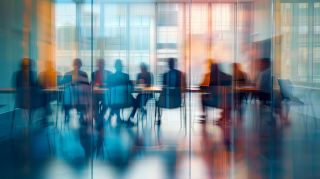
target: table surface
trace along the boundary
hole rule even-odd
[[[139,87],[134,89],[134,92],[161,92],[162,88],[161,86],[152,86],[150,87]],[[241,86],[233,88],[235,91],[246,92],[258,91],[258,89],[254,86]],[[208,89],[202,89],[199,87],[188,87],[190,88],[186,88],[186,92],[208,92]],[[0,93],[15,93],[17,89],[13,88],[0,88]],[[45,89],[42,91],[49,92],[59,92],[64,90],[61,88],[47,88],[49,89]],[[94,91],[98,92],[100,91],[102,92],[108,90],[108,88],[94,88]]]

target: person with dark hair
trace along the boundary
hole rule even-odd
[[[163,86],[168,87],[175,87],[182,88],[186,87],[186,83],[185,76],[182,72],[176,69],[176,63],[177,59],[175,58],[169,58],[168,61],[168,65],[169,69],[168,72],[167,72],[163,74]]]
[[[241,70],[241,64],[239,63],[233,63],[233,78],[234,86],[237,87],[247,85],[249,81],[247,75],[244,71]],[[235,107],[240,113],[242,112],[241,108],[241,104],[243,100],[247,98],[247,93],[238,91],[235,90],[234,95],[234,101]]]
[[[108,119],[109,124],[113,115],[117,115],[117,123],[121,123],[122,121],[120,115],[120,109],[128,107],[131,107],[134,99],[131,94],[133,86],[128,74],[123,72],[123,67],[122,62],[120,59],[116,59],[114,67],[115,67],[115,73],[111,75],[110,80],[109,86],[110,88],[110,106],[111,110]],[[134,123],[130,120],[129,120],[125,123],[129,126],[134,126]]]
[[[103,88],[107,88],[109,85],[110,77],[112,73],[110,71],[106,70],[105,69],[105,63],[104,59],[98,59],[97,64],[98,69],[96,71],[92,73],[92,82],[93,87]],[[93,105],[94,119],[96,120],[97,124],[97,128],[102,128],[103,126],[104,120],[104,116],[107,110],[108,100],[107,102],[105,98],[105,94],[101,93],[95,93],[94,96],[94,100]]]
[[[153,83],[153,77],[152,73],[148,71],[148,66],[144,63],[142,63],[141,62],[140,67],[141,72],[137,75],[136,84],[138,85],[142,85],[145,87],[150,87]],[[152,96],[152,94],[150,93],[139,93],[137,96],[136,101],[135,99],[133,109],[129,117],[128,121],[129,121],[134,118],[136,111],[139,108],[143,109],[147,102]],[[144,113],[146,112],[144,111],[143,111]]]
[[[208,106],[220,108],[224,108],[223,114],[224,120],[228,117],[230,97],[229,93],[231,93],[226,90],[232,85],[232,76],[227,74],[223,72],[219,69],[219,65],[217,63],[213,63],[212,65],[211,63],[210,75],[210,79],[209,86],[204,89],[208,90],[209,94],[203,94],[201,97],[201,101],[203,114],[202,117],[205,118],[206,116],[206,106]]]
[[[77,58],[73,60],[73,70],[66,73],[65,73],[63,81],[64,84],[71,83],[89,83],[88,78],[88,77],[87,73],[81,70],[82,64],[82,63],[81,59]]]
[[[42,89],[48,89],[57,87],[57,78],[59,74],[59,72],[57,72],[51,60],[45,60],[43,65],[44,69],[39,75],[38,80],[39,78],[39,85],[40,85]],[[45,106],[45,113],[46,117],[44,123],[46,124],[48,121],[49,116],[52,114],[52,110],[50,104],[53,101],[57,99],[57,94],[47,93],[44,92],[43,95]]]
[[[17,91],[16,102],[16,106],[27,108],[32,108],[34,104],[34,100],[30,99],[33,98],[37,88],[38,88],[37,77],[36,73],[33,69],[33,63],[31,59],[29,58],[23,58],[21,62],[20,69],[15,73],[14,78],[14,86],[16,87]]]
[[[271,101],[272,85],[272,77],[271,66],[271,62],[270,58],[262,58],[261,60],[260,58],[261,67],[261,71],[258,76],[256,86],[259,91],[256,94],[257,98],[262,102],[265,104],[266,104]]]
[[[29,120],[29,124],[31,124],[33,111],[37,109],[45,106],[44,101],[45,103],[45,99],[42,92],[37,80],[37,74],[35,70],[34,72],[33,65],[34,65],[33,61],[29,58],[23,58],[21,62],[20,68],[18,71],[14,73],[13,78],[13,86],[15,86],[16,90],[15,104],[14,109],[19,108],[23,109],[28,110]],[[44,118],[42,122],[45,123],[46,119]],[[13,115],[14,116],[15,115],[14,110]]]
[[[85,118],[85,113],[86,115],[88,111],[88,105],[90,105],[90,99],[91,89],[90,87],[87,73],[81,70],[82,64],[82,63],[81,59],[77,58],[73,60],[73,70],[64,74],[63,83],[65,86],[64,95],[63,99],[64,103],[65,117],[65,122],[68,122],[69,118],[69,112],[72,107],[76,108],[78,113],[80,113],[80,122],[84,124],[88,122]]]
[[[181,107],[182,103],[182,96],[181,98],[182,93],[186,87],[186,79],[184,74],[180,71],[176,69],[176,63],[177,59],[175,58],[169,58],[168,60],[168,64],[169,70],[165,73],[164,73],[162,78],[163,88],[158,101],[157,102],[158,115],[158,119],[155,123],[156,125],[160,125],[161,123],[161,113],[160,108],[174,108]]]

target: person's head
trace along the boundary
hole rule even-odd
[[[233,63],[233,72],[235,73],[241,71],[242,71],[241,68],[241,67],[240,63]]]
[[[81,59],[78,58],[74,59],[73,64],[74,71],[75,70],[80,70],[82,66],[82,63]]]
[[[54,65],[52,61],[50,60],[45,60],[45,64],[44,62],[45,66],[45,69],[49,70],[54,69]]]
[[[21,64],[21,70],[28,71],[26,70],[31,70],[31,64],[32,66],[31,61],[30,59],[25,57],[25,58],[22,59]]]
[[[212,65],[211,63],[210,72],[212,75],[217,75],[219,71],[219,67],[217,63],[213,63]]]
[[[104,59],[98,59],[97,62],[97,66],[99,70],[104,70],[105,64],[105,63]]]
[[[216,60],[212,58],[207,58],[206,61],[206,68],[209,72],[211,69],[211,65],[217,62],[216,61]]]
[[[260,59],[262,68],[262,70],[265,70],[271,67],[271,59],[266,57]]]
[[[176,69],[175,68],[176,64],[176,60],[178,59],[174,58],[169,58],[168,61],[168,66],[170,70]]]
[[[123,67],[122,65],[122,61],[119,59],[118,58],[115,62],[115,66],[114,66],[117,72],[121,72]]]
[[[143,63],[142,64],[141,62],[140,67],[141,72],[145,73],[146,72],[148,71],[148,67],[147,64]]]

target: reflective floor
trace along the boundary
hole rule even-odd
[[[41,112],[35,114],[29,128],[23,112],[19,110],[16,113],[15,129],[10,136],[11,113],[1,114],[1,129],[0,158],[1,178],[139,178],[276,178],[320,178],[320,156],[319,152],[320,140],[320,125],[318,120],[298,113],[302,110],[309,110],[309,106],[292,106],[289,115],[289,123],[282,123],[278,116],[272,115],[269,107],[259,105],[253,102],[243,103],[241,116],[238,111],[233,113],[231,121],[222,125],[213,124],[220,110],[210,110],[206,123],[199,123],[200,107],[196,104],[186,106],[186,118],[180,115],[180,110],[164,110],[162,126],[155,126],[153,122],[152,103],[148,104],[151,108],[146,116],[140,119],[137,126],[129,128],[123,125],[115,125],[114,120],[110,125],[106,125],[104,130],[100,131],[79,125],[76,112],[72,111],[72,118],[68,124],[64,124],[62,113],[55,110],[51,117],[52,123],[44,128],[41,124]],[[58,119],[57,126],[54,122]],[[55,108],[55,104],[51,105]]]

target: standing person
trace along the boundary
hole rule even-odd
[[[153,83],[153,77],[152,73],[148,71],[148,68],[146,64],[141,62],[140,67],[141,72],[137,75],[137,80],[136,78],[137,84],[138,85],[142,85],[145,87],[150,87]],[[129,117],[128,121],[132,121],[132,120],[134,117],[137,109],[139,108],[143,109],[145,106],[148,100],[152,97],[152,93],[139,93],[137,96],[136,101],[135,99],[133,109]],[[145,113],[145,109],[143,112]]]
[[[105,88],[107,88],[109,85],[110,77],[112,73],[110,71],[106,70],[105,69],[105,63],[104,59],[98,59],[97,64],[98,69],[94,72],[92,74],[92,82],[91,82],[94,87]],[[97,123],[97,128],[99,128],[103,127],[104,117],[104,116],[107,109],[108,100],[107,102],[105,98],[104,99],[105,95],[103,92],[98,92],[94,94],[94,102],[93,107],[94,117]]]

